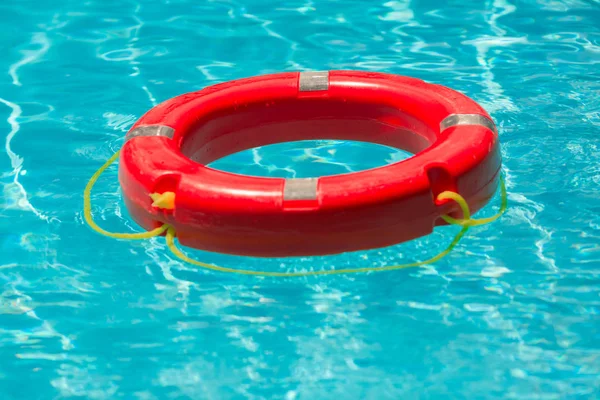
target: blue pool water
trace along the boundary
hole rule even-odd
[[[5,399],[448,399],[595,399],[600,397],[600,5],[596,0],[380,1],[354,0],[224,1],[18,1],[0,3],[0,110],[1,170],[0,229],[0,398]],[[499,127],[510,208],[503,218],[492,225],[473,229],[448,258],[425,268],[374,274],[276,280],[206,272],[182,263],[168,253],[163,238],[134,242],[118,241],[97,235],[82,220],[82,191],[89,177],[123,142],[125,131],[151,106],[176,95],[222,81],[271,72],[321,69],[373,70],[413,76],[460,90],[485,106]],[[406,154],[388,148],[324,141],[271,146],[231,156],[214,165],[225,170],[273,176],[314,176],[369,168],[404,158]],[[329,257],[261,260],[190,251],[194,257],[224,266],[274,270],[298,270],[380,265],[426,259],[445,247],[457,230],[447,226],[422,239],[389,248]],[[93,190],[95,217],[104,228],[115,231],[138,231],[124,208],[114,165]],[[478,217],[495,213],[500,199],[496,198]]]

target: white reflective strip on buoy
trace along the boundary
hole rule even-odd
[[[329,86],[329,71],[307,71],[305,72],[300,72],[299,85],[299,91],[303,92],[310,91],[321,91],[328,90]]]
[[[454,126],[463,125],[476,125],[483,126],[497,133],[497,129],[494,123],[489,119],[482,115],[476,114],[452,114],[445,118],[440,124],[440,133],[447,129]]]
[[[128,132],[125,137],[125,142],[135,137],[144,136],[159,136],[166,137],[172,139],[174,135],[175,131],[173,128],[167,126],[161,125],[149,125],[136,128]]]
[[[294,178],[292,179],[286,179],[284,187],[283,198],[285,200],[313,200],[317,199],[317,192],[318,178]]]

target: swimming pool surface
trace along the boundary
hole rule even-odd
[[[600,2],[592,0],[396,1],[339,0],[272,1],[79,1],[39,2],[22,0],[0,3],[0,141],[1,181],[0,216],[0,399],[289,399],[598,399],[600,395]],[[91,231],[82,218],[82,190],[93,172],[120,147],[127,129],[150,107],[173,96],[232,79],[273,72],[323,69],[373,70],[412,76],[458,89],[483,105],[498,124],[510,203],[508,212],[495,224],[473,229],[450,256],[429,267],[383,273],[278,280],[207,272],[182,263],[168,253],[163,238],[133,242],[108,239]],[[325,141],[271,146],[227,157],[213,166],[231,171],[272,176],[297,177],[340,173],[373,167],[405,158],[406,154],[389,148]],[[426,259],[446,247],[458,228],[444,226],[428,237],[389,248],[327,257],[264,260],[188,251],[195,258],[225,266],[278,271],[382,265]],[[93,191],[94,214],[99,224],[111,231],[138,232],[124,207],[113,165]],[[477,217],[492,215],[499,207],[498,195]]]

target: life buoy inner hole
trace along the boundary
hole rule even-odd
[[[268,145],[246,150],[220,158],[208,165],[210,168],[243,175],[283,178],[312,178],[351,173],[380,167],[412,157],[412,153],[387,146],[365,142],[338,140],[305,140]]]

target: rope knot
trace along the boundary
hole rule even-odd
[[[153,201],[152,206],[161,209],[165,209],[170,210],[174,209],[175,203],[175,192],[165,192],[163,193],[151,193],[150,196]]]

